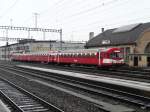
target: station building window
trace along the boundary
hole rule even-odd
[[[139,61],[141,61],[141,56],[139,56]]]
[[[126,53],[129,54],[130,52],[130,47],[126,47]]]
[[[133,60],[133,56],[130,56],[130,60],[132,61]]]
[[[126,47],[126,53],[125,51],[126,55],[126,60],[128,60],[128,55],[130,52],[130,47]]]
[[[124,54],[125,52],[123,47],[121,48],[122,58],[124,58]]]

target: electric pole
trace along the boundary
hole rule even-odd
[[[62,51],[62,29],[60,29],[60,48]]]
[[[11,17],[10,22],[10,26],[12,26],[12,23],[13,19]]]
[[[37,18],[39,14],[38,13],[34,13],[35,21],[35,28],[37,28],[37,22],[38,22]]]

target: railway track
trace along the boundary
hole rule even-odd
[[[84,66],[80,66],[72,65],[74,66],[65,65],[61,66],[54,64],[56,65],[52,64],[54,65],[49,64],[38,64],[26,63],[24,63],[28,65],[40,67],[40,66],[43,67],[43,66],[44,65],[44,67],[49,68],[59,69],[67,71],[69,71],[80,72],[78,73],[83,72],[89,74],[100,75],[112,77],[122,78],[134,80],[148,82],[150,82],[150,70],[146,70],[133,68],[125,67],[117,67],[117,68],[115,67],[107,69],[93,67],[91,66],[92,67]]]
[[[133,68],[125,67],[121,67],[105,69],[93,67],[81,66],[67,66],[69,65],[60,66],[56,65],[44,64],[44,67],[49,68],[63,70],[68,71],[72,71],[80,73],[80,72],[83,73],[97,75],[107,76],[112,77],[121,78],[133,80],[146,82],[150,82],[150,70],[146,70]],[[43,64],[36,64],[28,63],[24,63],[25,64],[33,66],[42,67],[43,67]],[[19,64],[23,64],[19,62],[18,62],[16,63]],[[15,64],[14,65],[15,67]]]
[[[55,70],[56,68],[61,69],[61,68],[65,70],[73,70],[79,72],[84,72],[90,74],[99,75],[113,77],[119,78],[123,78],[133,80],[148,82],[150,82],[150,71],[138,70],[133,69],[129,69],[113,68],[105,69],[92,67],[78,66],[73,67],[65,66],[61,67],[57,66],[56,65]],[[51,69],[51,66],[50,67]]]
[[[60,109],[51,104],[50,104],[47,102],[34,95],[33,94],[28,92],[22,88],[19,87],[11,82],[10,82],[7,80],[1,77],[0,78],[0,94],[3,98],[3,100],[9,104],[11,108],[11,111],[14,112],[62,112],[64,111]]]
[[[61,70],[68,71],[73,71],[79,73],[83,73],[95,75],[101,76],[105,76],[117,78],[126,79],[139,81],[146,82],[150,82],[150,71],[144,70],[139,69],[139,70],[134,69],[130,69],[124,68],[126,69],[120,68],[113,68],[105,69],[93,67],[81,66],[69,66],[67,65],[63,66],[53,65],[49,65],[45,64],[44,67],[49,68]],[[35,64],[28,64],[32,66],[43,67],[43,65]]]
[[[82,91],[87,92],[93,95],[104,96],[112,99],[115,100],[122,102],[126,102],[126,103],[134,105],[144,109],[145,110],[150,109],[150,98],[148,97],[143,96],[139,94],[138,95],[139,91],[134,90],[131,88],[124,88],[112,85],[100,83],[96,83],[92,81],[74,78],[72,77],[67,77],[59,75],[56,75],[48,73],[40,72],[35,70],[25,69],[12,67],[7,68],[3,66],[5,68],[9,70],[24,74],[29,75],[27,76],[32,76],[37,78],[42,79],[46,81],[49,81],[72,88]],[[134,92],[131,92],[132,91]]]

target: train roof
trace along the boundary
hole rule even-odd
[[[84,52],[98,52],[99,49],[77,49],[73,50],[64,50],[59,52],[62,53],[74,53],[79,52],[77,53]]]
[[[58,52],[60,53],[92,53],[101,52],[105,52],[109,51],[109,52],[113,50],[119,50],[119,48],[95,48],[93,49],[81,49],[73,50],[69,50],[65,51],[67,50],[61,51]]]
[[[115,49],[116,50],[120,49],[118,48],[96,48],[94,49],[84,49],[70,50],[56,51],[44,51],[36,52],[24,53],[20,54],[22,53],[13,53],[16,55],[42,55],[40,54],[45,55],[50,54],[54,55],[59,53],[60,54],[65,54],[70,53],[68,54],[73,53],[73,54],[76,53],[92,53],[103,52],[110,51]]]

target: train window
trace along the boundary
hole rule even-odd
[[[67,55],[69,54],[65,54],[65,57],[69,56]]]
[[[72,54],[72,57],[74,57],[74,54]]]
[[[85,57],[85,53],[84,54],[83,52],[82,57]]]
[[[87,52],[86,57],[90,57],[90,53],[88,53]]]
[[[67,56],[70,57],[70,54],[68,52]]]
[[[78,57],[78,53],[77,54],[76,52],[75,57]]]
[[[71,53],[69,53],[69,57],[71,57]]]
[[[90,56],[91,58],[95,56],[94,55],[93,53],[90,53]]]
[[[81,54],[79,52],[78,57],[81,57]]]
[[[71,57],[73,57],[73,54],[71,54]]]
[[[79,54],[80,58],[82,58],[82,53]]]
[[[72,53],[71,55],[70,53],[70,57],[73,57]]]
[[[84,53],[82,53],[82,57],[84,57]]]
[[[84,53],[81,53],[81,57],[83,58],[84,57]]]
[[[74,54],[74,57],[76,57],[76,54]]]
[[[70,57],[72,57],[72,54],[70,52]]]
[[[95,57],[95,53],[93,53],[92,52],[91,57]]]
[[[70,52],[70,57],[72,57],[72,54]]]
[[[110,56],[110,58],[120,58],[119,53],[111,53]]]

